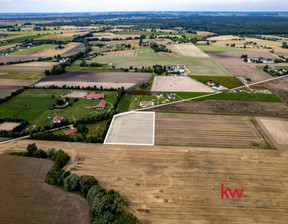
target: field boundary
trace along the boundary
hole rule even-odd
[[[103,144],[105,144],[110,145],[108,144],[115,145],[141,145],[154,146],[155,144],[155,112],[149,112],[139,111],[133,110],[135,111],[130,111],[114,115],[110,125],[104,141]],[[153,125],[152,134],[153,132],[152,139],[152,144],[147,144],[141,143],[143,144],[138,143],[134,143],[116,142],[107,142],[107,138],[108,138],[110,131],[111,133],[111,128],[115,119],[115,117],[118,117],[129,114],[134,114],[132,113],[136,113],[149,114],[147,113],[153,114]]]

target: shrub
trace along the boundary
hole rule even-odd
[[[64,182],[64,179],[70,175],[72,173],[70,171],[66,171],[62,170],[64,171],[60,173],[62,174],[58,175],[57,182],[57,184],[62,186]]]
[[[138,219],[133,215],[129,213],[122,213],[122,215],[112,223],[115,224],[136,224],[138,223]]]
[[[70,158],[68,155],[61,150],[57,151],[59,152],[54,153],[54,154],[51,159],[52,160],[55,162],[53,167],[57,169],[61,169],[62,168],[69,162]]]
[[[48,158],[50,159],[54,154],[56,151],[54,148],[49,148],[46,153]]]
[[[79,183],[80,185],[80,190],[83,196],[86,197],[87,194],[90,188],[94,185],[98,185],[98,181],[94,176],[84,175],[85,176],[81,176],[80,179]]]
[[[63,184],[65,189],[70,192],[72,191],[76,191],[78,190],[79,182],[79,176],[76,174],[70,174],[69,176],[64,179]]]
[[[90,204],[91,206],[95,198],[98,194],[106,194],[106,190],[99,185],[96,185],[92,186],[89,190],[87,194],[87,199]]]
[[[30,143],[27,147],[28,156],[32,156],[37,150],[37,147],[35,143],[31,144]]]
[[[47,156],[46,152],[41,149],[39,149],[34,153],[34,157],[39,158],[46,158]]]

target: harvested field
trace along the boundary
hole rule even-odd
[[[246,63],[240,59],[241,55],[246,54],[248,55],[248,58],[259,58],[259,57],[275,59],[276,57],[270,53],[261,51],[263,52],[257,51],[259,52],[245,51],[240,52],[238,51],[204,51],[217,62],[223,66],[224,65],[252,65],[247,63]]]
[[[232,116],[208,115],[182,114],[174,113],[156,113],[155,134],[155,144],[166,145],[179,145],[194,146],[217,147],[253,147],[253,144],[259,147],[265,147],[265,141],[255,127],[248,117]]]
[[[235,39],[235,40],[240,38],[241,37],[230,35],[223,35],[221,36],[217,36],[208,38],[208,40],[224,41],[231,40]]]
[[[213,89],[195,80],[188,77],[180,76],[155,76],[154,79],[152,86],[151,91],[168,92],[172,91],[175,92],[215,92]]]
[[[114,39],[116,38],[125,40],[127,38],[132,37],[130,38],[140,37],[140,35],[130,34],[119,34],[107,33],[103,34],[95,33],[93,34],[93,38],[97,38],[102,39],[102,38],[109,39]],[[85,38],[89,40],[89,37]]]
[[[35,86],[47,86],[52,85],[63,86],[64,84],[68,86],[93,86],[95,85],[99,87],[101,86],[104,88],[119,88],[123,86],[126,89],[133,88],[145,82],[145,81],[149,81],[152,75],[151,73],[147,73],[117,72],[102,72],[104,73],[98,72],[69,72],[64,74],[56,76],[52,76],[46,77],[36,83],[35,82]]]
[[[206,31],[196,31],[197,33],[197,35],[214,35],[215,33],[210,32]]]
[[[16,127],[21,123],[13,122],[2,122],[4,123],[0,123],[0,130],[4,130],[9,131],[14,130],[12,129]]]
[[[126,202],[127,210],[134,213],[142,223],[161,224],[192,223],[212,223],[221,224],[225,223],[242,224],[244,216],[246,223],[276,224],[285,223],[288,218],[288,162],[288,151],[253,149],[211,148],[167,146],[123,146],[96,144],[42,141],[36,141],[37,147],[45,149],[50,148],[52,144],[58,149],[62,149],[71,156],[71,161],[67,168],[80,175],[94,175],[106,189],[114,189],[119,192]],[[255,203],[260,201],[269,202],[265,205],[236,207],[221,207],[221,183],[224,183],[225,188],[238,189],[245,188],[241,200]],[[24,140],[6,144],[1,146],[1,150],[25,150],[27,144],[35,141]]]
[[[2,155],[0,157],[0,176],[1,180],[0,191],[1,205],[0,203],[1,219],[1,223],[32,223],[53,223],[57,224],[70,223],[81,223],[85,224],[89,223],[90,215],[89,216],[90,207],[87,201],[83,198],[77,195],[65,192],[57,187],[46,184],[44,181],[46,174],[53,164],[50,160]]]
[[[65,57],[73,55],[78,53],[79,52],[85,51],[85,46],[84,44],[81,44],[77,45],[73,48],[69,49],[60,55],[63,57]]]
[[[54,49],[44,48],[34,51],[31,52],[26,55],[28,55],[40,57],[52,57],[59,54],[61,55],[66,53],[67,52],[71,51],[73,49],[78,47],[79,46],[83,46],[83,44],[82,43],[78,43],[72,42],[64,46],[64,48],[62,49]],[[75,53],[77,53],[76,51]]]
[[[64,96],[64,97],[75,98],[81,98],[85,97],[88,93],[89,92],[83,91],[70,91],[69,93]]]
[[[7,86],[8,85],[2,85],[2,81],[0,78],[0,84],[1,82],[0,89],[0,98],[3,98],[10,95],[10,94],[18,89],[22,88],[22,86],[15,86],[11,85]],[[18,83],[19,85],[19,81],[18,79]]]
[[[18,38],[25,37],[33,36],[33,34],[28,35],[30,34],[20,34],[22,35],[18,35],[8,36],[4,38],[0,38],[0,41],[9,40]]]
[[[288,77],[286,77],[276,80],[265,83],[262,84],[275,94],[277,94],[281,99],[287,103],[288,103]]]
[[[167,48],[171,50],[176,55],[182,57],[193,57],[204,58],[208,58],[209,56],[194,45],[190,43],[186,43],[188,44],[180,44],[168,45]]]
[[[251,79],[253,83],[254,82],[262,81],[273,78],[269,74],[260,69],[258,69],[254,66],[250,65],[244,65],[242,66],[238,65],[223,65],[224,68],[229,72],[235,76],[243,77],[247,77]]]
[[[159,45],[168,45],[166,44],[171,43],[173,42],[169,39],[163,38],[155,38],[157,39],[152,39],[151,42],[154,42],[158,44]],[[151,41],[149,39],[145,41]]]
[[[93,44],[97,44],[101,43],[104,44],[115,44],[113,45],[120,44],[127,44],[125,45],[131,44],[131,46],[135,48],[139,48],[139,40],[119,40],[115,41],[111,40],[113,41],[89,41],[89,43]]]
[[[9,89],[11,85],[12,87],[10,88],[14,88],[13,86],[19,87],[19,85],[23,85],[20,87],[24,86],[28,86],[36,82],[38,80],[29,80],[13,79],[2,79],[0,78],[1,87],[4,86],[10,86],[6,88],[8,88]]]
[[[174,57],[175,56],[174,53],[166,52],[158,52],[156,53],[157,57]]]
[[[219,101],[211,100],[205,101],[193,101],[181,102],[169,105],[165,105],[154,108],[149,110],[155,111],[172,112],[199,113],[208,114],[221,114],[242,115],[268,116],[281,117],[288,117],[288,105],[284,103],[259,102],[232,101],[224,100]]]
[[[62,40],[66,41],[64,40],[72,40],[75,36],[76,34],[76,36],[80,35],[84,35],[88,33],[89,32],[77,32],[74,31],[70,32],[65,32],[61,34],[61,33],[54,34],[47,36],[46,36],[40,39],[49,39]]]
[[[38,60],[39,57],[35,56],[25,56],[27,55],[15,56],[10,55],[6,56],[0,56],[0,62],[6,63],[9,62],[14,61],[12,62],[16,61],[20,61],[33,60]],[[2,68],[4,66],[1,66],[1,70]]]
[[[114,56],[118,57],[116,56],[127,57],[137,57],[138,55],[139,49],[135,49],[133,50],[129,50],[119,51],[105,52],[104,55],[107,56]]]
[[[273,143],[278,149],[282,149],[287,150],[288,148],[288,119],[267,118],[263,117],[257,117],[256,119],[257,121],[268,136]]]
[[[21,70],[28,71],[41,71],[48,70],[52,69],[53,66],[58,64],[58,62],[30,62],[28,63],[24,63],[16,64],[1,66],[0,70],[6,70],[23,71]]]
[[[114,116],[106,137],[104,144],[109,144],[132,145],[154,145],[154,140],[155,112],[132,112],[119,114]]]

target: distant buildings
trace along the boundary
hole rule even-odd
[[[71,130],[64,131],[64,134],[67,136],[71,135],[75,135],[77,133],[77,129],[73,128],[75,129],[69,129]]]
[[[104,93],[96,93],[90,92],[92,93],[88,93],[86,96],[86,99],[100,99],[98,100],[103,99],[105,98],[105,97]]]
[[[93,108],[98,110],[102,110],[106,108],[106,104],[107,104],[105,100],[103,99],[101,100],[100,100],[98,104],[95,106],[93,106]]]
[[[181,73],[185,73],[185,66],[183,65],[172,65],[174,66],[169,66],[168,68],[168,72],[171,73],[176,73],[180,72]]]
[[[63,119],[64,118],[58,115],[56,115],[50,123],[51,124],[61,123],[61,122]]]

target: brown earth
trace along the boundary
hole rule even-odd
[[[245,54],[248,55],[248,58],[259,58],[259,57],[275,59],[277,57],[267,52],[259,51],[255,52],[249,51],[238,52],[228,51],[227,52],[223,51],[205,51],[206,55],[207,54],[211,57],[217,62],[223,66],[224,65],[250,65],[240,59],[241,55]]]
[[[1,181],[0,190],[0,196],[1,200],[0,207],[0,211],[1,223],[17,223],[21,224],[52,223],[58,224],[69,223],[82,223],[88,224],[90,217],[89,213],[90,207],[86,199],[74,194],[65,192],[59,188],[44,183],[45,176],[53,164],[50,160],[1,155],[0,158],[0,177]]]
[[[123,57],[137,57],[138,55],[139,49],[135,49],[133,50],[129,50],[119,51],[105,52],[104,55],[107,56]]]
[[[288,77],[286,77],[276,80],[265,83],[262,84],[266,87],[271,91],[276,94],[284,101],[287,103],[288,103]]]
[[[19,87],[19,86],[19,85],[23,85],[21,86],[20,87],[21,89],[22,86],[28,86],[36,82],[38,80],[28,80],[12,79],[0,79],[0,83],[2,85],[0,85],[1,87],[6,86],[10,86],[6,88],[10,89],[11,86],[11,89],[15,89],[14,91],[16,90],[13,86]],[[7,92],[5,91],[7,90],[3,89],[4,92]],[[0,91],[1,94],[2,90],[2,88]]]
[[[272,76],[265,72],[261,69],[256,68],[255,66],[245,65],[222,65],[227,71],[235,76],[243,77],[247,77],[249,78],[254,82],[262,81],[273,78]]]
[[[0,85],[0,98],[3,98],[10,95],[10,94],[18,89],[19,89],[23,87],[21,86],[5,85]],[[2,84],[2,80],[0,78],[0,83]],[[17,84],[19,84],[19,79],[18,82]]]
[[[2,62],[6,63],[11,61],[15,62],[13,61],[17,61],[21,60],[19,61],[34,60],[38,60],[39,57],[35,56],[29,56],[25,55],[17,56],[7,55],[9,56],[0,56],[0,62]],[[4,66],[1,66],[1,70],[3,67]]]
[[[155,54],[159,57],[174,57],[175,56],[174,53],[164,52],[158,52]]]
[[[195,114],[163,113],[156,113],[155,134],[155,144],[168,145],[204,146],[207,147],[253,147],[253,145],[260,147],[265,147],[265,141],[259,132],[248,117],[236,116],[203,115]]]
[[[277,150],[213,148],[162,146],[127,146],[42,141],[36,141],[37,146],[46,150],[52,145],[63,150],[71,155],[72,159],[67,168],[80,175],[87,174],[95,176],[106,189],[114,189],[119,192],[126,202],[127,210],[132,212],[140,219],[141,223],[149,224],[204,223],[234,224],[247,223],[271,224],[285,223],[288,218],[288,154],[287,150],[277,151]],[[225,189],[229,187],[233,192],[235,188],[241,189],[245,188],[240,201],[251,202],[251,206],[233,207],[224,207],[220,205],[223,200],[231,202],[231,199],[221,199],[221,186],[223,182]],[[1,150],[24,150],[28,143],[35,142],[26,140],[7,144],[1,146]]]
[[[23,71],[43,71],[52,69],[54,65],[60,64],[56,62],[30,62],[28,63],[24,63],[9,65],[5,65],[0,67],[1,70],[6,70]]]
[[[207,100],[205,101],[191,101],[181,102],[173,104],[160,106],[150,109],[150,111],[180,112],[191,113],[217,114],[245,115],[265,116],[286,117],[288,116],[288,105],[284,103],[259,102],[236,101],[220,100],[219,101],[215,100]]]
[[[197,35],[214,35],[215,33],[210,32],[206,31],[196,31],[197,33]]]

